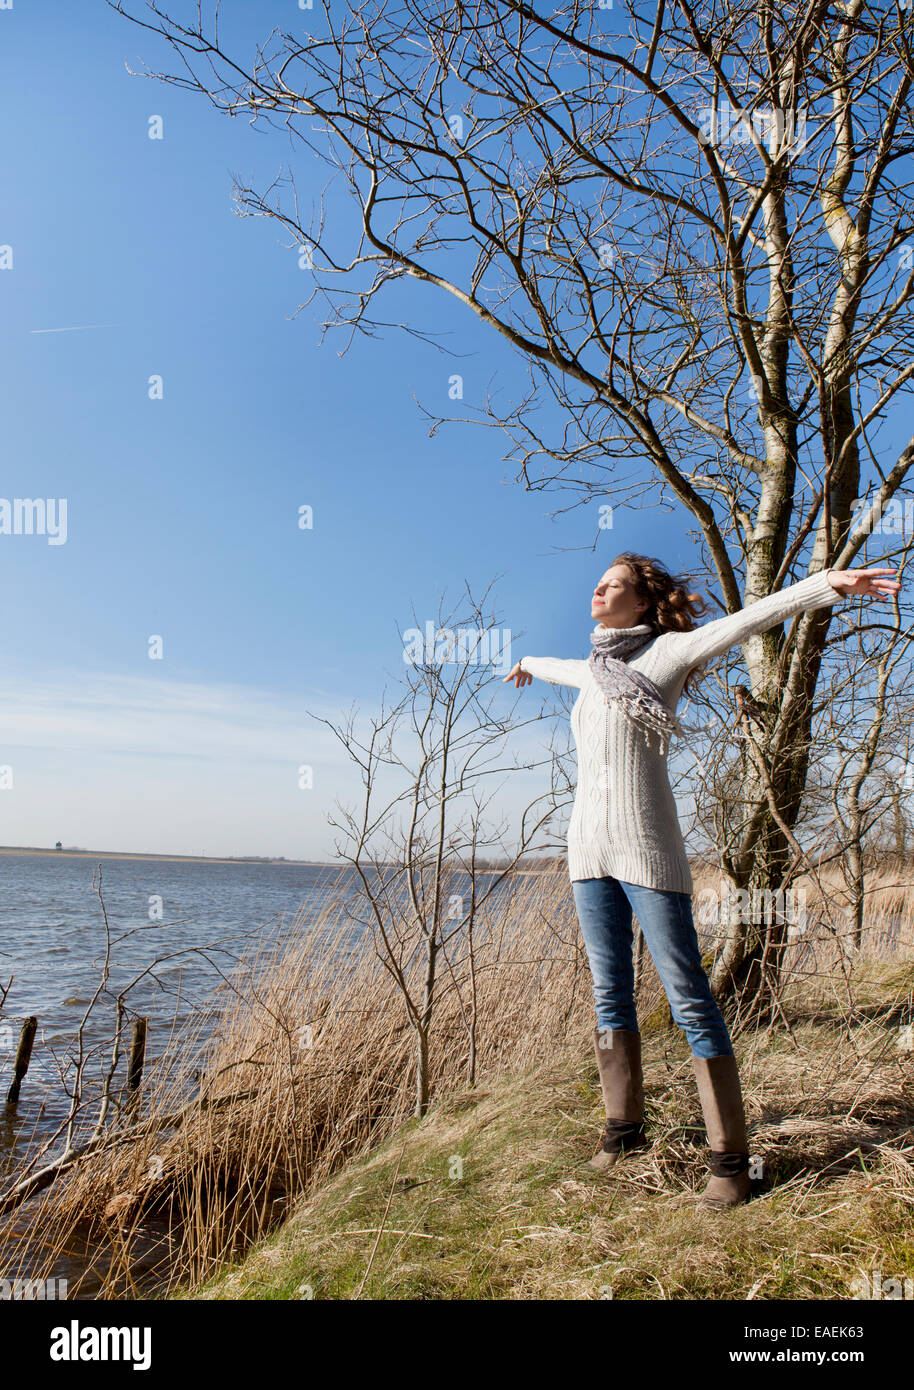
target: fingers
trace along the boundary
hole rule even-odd
[[[901,586],[899,582],[888,580],[870,580],[864,587],[863,593],[888,601],[900,591]]]
[[[846,572],[851,581],[852,591],[862,596],[871,596],[887,601],[900,593],[901,584],[895,576],[896,571],[886,567],[872,567],[853,570]]]

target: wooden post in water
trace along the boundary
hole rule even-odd
[[[145,1057],[147,1029],[147,1020],[144,1016],[135,1020],[133,1029],[127,1080],[128,1097],[129,1103],[134,1104],[138,1102]]]
[[[19,1099],[21,1084],[28,1070],[30,1062],[34,1040],[37,1029],[37,1016],[30,1016],[25,1021],[22,1028],[18,1045],[14,1065],[14,1078],[7,1095],[7,1104],[16,1104]]]

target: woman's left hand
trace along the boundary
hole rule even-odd
[[[841,594],[854,597],[871,596],[888,600],[900,591],[901,585],[890,569],[877,567],[842,570],[831,569],[827,571],[827,577],[831,585]]]

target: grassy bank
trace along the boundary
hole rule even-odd
[[[409,1121],[372,1153],[349,1163],[297,1209],[276,1234],[190,1296],[208,1299],[760,1299],[853,1298],[859,1273],[914,1277],[914,1054],[898,1047],[898,1008],[914,987],[914,968],[871,966],[857,973],[858,1018],[848,1029],[844,1003],[794,999],[790,1031],[759,1037],[740,1051],[753,1153],[764,1156],[767,1191],[743,1208],[725,1214],[696,1208],[688,1197],[704,1184],[706,1153],[688,1051],[680,1034],[656,1029],[645,1038],[645,1096],[654,1142],[650,1151],[628,1158],[613,1177],[594,1174],[586,1167],[602,1120],[596,1065],[583,1047],[571,1047],[516,1076],[442,1098],[421,1122]]]
[[[469,942],[457,942],[441,975],[430,1052],[431,1111],[415,1122],[415,1046],[397,987],[367,942],[354,941],[342,906],[331,895],[278,958],[266,950],[227,980],[197,1027],[207,1029],[203,1051],[189,1030],[150,1063],[141,1106],[113,1116],[45,1189],[9,1215],[5,1277],[50,1273],[76,1249],[89,1251],[69,1273],[72,1295],[120,1298],[156,1293],[213,1298],[313,1297],[439,1298],[612,1297],[845,1297],[857,1272],[880,1270],[885,1278],[913,1274],[909,1229],[914,1199],[914,1049],[914,906],[910,874],[884,870],[869,875],[863,950],[856,950],[840,912],[840,884],[809,885],[808,929],[788,947],[783,987],[773,1024],[744,1026],[735,1036],[755,1153],[764,1159],[768,1191],[744,1210],[718,1215],[682,1203],[706,1178],[701,1120],[686,1040],[674,1026],[647,953],[638,960],[638,1008],[645,1036],[646,1093],[653,1146],[606,1179],[587,1170],[603,1119],[595,1063],[590,1052],[593,994],[567,881],[561,872],[525,875]],[[715,928],[698,921],[710,964],[716,946]]]

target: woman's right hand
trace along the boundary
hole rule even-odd
[[[503,683],[509,681],[514,680],[516,687],[520,688],[532,682],[533,678],[531,674],[522,670],[519,661],[512,669],[504,679]]]

